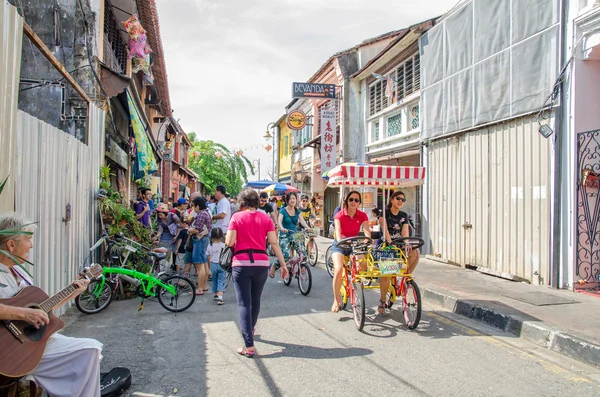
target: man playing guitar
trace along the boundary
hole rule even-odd
[[[64,396],[83,396],[100,397],[100,366],[102,343],[92,339],[66,337],[59,334],[53,334],[47,341],[40,361],[29,375],[53,397]],[[32,247],[32,239],[35,226],[18,215],[13,213],[0,215],[0,231],[5,231],[5,234],[0,234],[0,291],[0,299],[12,298],[24,288],[33,284],[31,279],[21,266]],[[50,313],[40,309],[12,306],[0,303],[0,320],[11,320],[16,323],[23,322],[28,323],[37,329],[48,327],[47,332],[52,332],[51,321],[60,321]],[[71,293],[67,295],[51,309],[57,309],[84,291],[90,281],[86,279],[78,279],[71,284]],[[1,323],[10,324],[6,321],[0,321],[0,327],[4,327]],[[22,343],[25,348],[28,343]]]

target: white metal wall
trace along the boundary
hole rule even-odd
[[[2,24],[0,28],[0,181],[14,173],[14,164],[12,160],[15,152],[15,135],[9,133],[15,129],[16,123],[17,103],[20,74],[21,51],[23,32],[23,20],[18,14],[16,9],[6,1],[0,1],[0,20]],[[0,198],[0,212],[10,211],[14,210],[14,178],[10,177]]]
[[[543,138],[538,132],[538,123],[532,123],[530,117],[525,117],[431,143],[429,150],[430,232],[433,254],[462,265],[467,264],[491,269],[496,274],[504,273],[521,277],[536,283],[548,283],[550,239],[550,180],[551,176],[550,141]],[[466,228],[462,225],[472,225]]]
[[[104,123],[104,111],[91,104],[88,116],[88,144],[83,144],[72,136],[22,111],[18,111],[16,138],[15,206],[17,211],[23,214],[33,221],[39,222],[33,241],[34,246],[29,259],[36,265],[28,270],[33,274],[36,284],[51,295],[63,288],[76,277],[96,234],[98,227],[98,217],[95,197],[99,181],[99,169],[104,151],[103,129]],[[71,220],[65,223],[66,207],[69,203],[71,207]]]

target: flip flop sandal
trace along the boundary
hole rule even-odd
[[[256,352],[254,351],[250,351],[245,347],[241,347],[243,348],[238,348],[237,353],[248,358],[253,358]]]
[[[202,291],[197,291],[194,293],[198,296],[204,295],[204,292]]]

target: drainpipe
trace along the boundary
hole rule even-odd
[[[560,82],[561,103],[559,111],[555,113],[555,117],[553,151],[554,155],[553,168],[553,189],[551,197],[561,197],[562,185],[562,162],[563,160],[562,149],[564,137],[567,133],[564,121],[565,120],[564,113],[568,109],[567,102],[568,99],[564,89],[564,81]],[[562,248],[564,241],[561,237],[562,222],[561,217],[561,209],[563,200],[551,200],[552,206],[552,221],[551,250],[550,254],[551,258],[551,265],[550,284],[552,288],[560,289],[560,273]],[[560,24],[559,47],[560,53],[559,70],[562,70],[566,62],[566,53],[565,42],[567,25],[566,21],[567,7],[568,0],[561,0],[560,9]]]

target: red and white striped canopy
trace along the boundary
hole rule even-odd
[[[384,186],[407,187],[419,185],[423,184],[426,173],[426,167],[390,166],[385,166],[362,164],[341,164],[330,170],[327,174],[329,178],[328,182],[328,186],[354,186],[358,185],[375,186]]]

